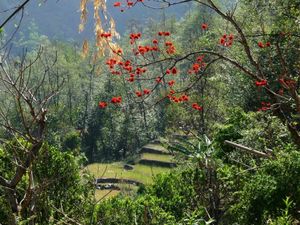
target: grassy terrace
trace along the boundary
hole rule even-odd
[[[172,162],[174,159],[175,158],[171,155],[162,155],[150,153],[144,153],[141,155],[141,159],[155,160],[159,161],[168,162]]]
[[[95,197],[97,201],[98,201],[105,198],[113,197],[119,194],[121,192],[117,190],[96,190],[95,193]]]
[[[170,171],[170,168],[162,167],[156,165],[154,166],[138,164],[134,165],[134,170],[124,170],[124,162],[116,162],[114,163],[97,163],[91,164],[86,167],[89,172],[96,178],[110,178],[129,179],[133,180],[138,181],[145,184],[151,184],[154,176],[158,174],[163,173]],[[123,184],[118,184],[121,190],[96,190],[95,196],[97,200],[101,200],[101,199],[115,196],[120,193],[129,194],[137,190],[137,187],[133,185]],[[144,160],[152,160],[164,162],[173,162],[174,157],[172,155],[151,153],[146,153],[146,152],[139,155],[139,159]],[[153,149],[157,151],[168,152],[165,148],[158,144],[149,144],[143,147],[150,149]]]
[[[87,166],[88,171],[89,171],[96,177],[94,178],[106,177],[119,178],[123,178],[135,180],[141,182],[145,184],[149,184],[152,182],[153,176],[154,176],[160,173],[168,172],[171,169],[167,168],[154,166],[153,167],[145,165],[141,165],[139,164],[135,165],[133,170],[124,170],[123,167],[123,163],[119,162],[115,162],[117,163],[95,163]]]

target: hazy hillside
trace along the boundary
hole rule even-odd
[[[39,28],[41,34],[44,34],[50,37],[54,37],[67,40],[72,39],[79,40],[88,37],[88,38],[93,36],[93,30],[92,9],[88,10],[91,12],[89,21],[84,32],[80,34],[78,32],[78,27],[80,20],[79,8],[80,0],[62,0],[58,1],[54,0],[49,0],[45,3],[42,1],[31,1],[26,9],[21,30],[26,32],[27,28],[33,20]],[[116,19],[117,28],[120,33],[124,32],[127,26],[129,21],[134,20],[138,21],[138,23],[143,23],[149,19],[160,19],[164,10],[150,10],[143,7],[136,7],[122,13],[117,9],[111,6],[114,1],[110,0],[108,4],[110,13]],[[1,21],[8,16],[11,11],[3,12],[3,11],[16,5],[21,1],[14,0],[0,0],[0,19]],[[165,10],[165,12],[168,16],[175,15],[178,17],[182,16],[187,9],[188,11],[188,5],[178,7],[173,7],[170,9]],[[11,27],[14,24],[10,24]]]

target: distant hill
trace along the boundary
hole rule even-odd
[[[28,27],[32,21],[39,27],[39,33],[55,38],[66,40],[81,40],[85,38],[93,38],[93,27],[92,8],[89,10],[90,14],[90,19],[84,32],[80,34],[78,32],[78,26],[80,22],[80,15],[78,10],[79,8],[80,0],[49,0],[45,2],[41,0],[32,0],[26,8],[21,30],[26,33]],[[122,13],[119,9],[113,7],[112,5],[114,1],[110,0],[107,0],[110,14],[116,19],[117,29],[121,34],[125,31],[129,21],[134,20],[142,24],[151,18],[157,20],[161,17],[163,10],[154,10],[140,6],[135,7]],[[16,0],[0,0],[0,19],[1,21],[8,16],[11,11],[7,12],[2,11],[19,4],[24,1]],[[178,18],[184,15],[190,5],[184,4],[164,10],[167,15],[174,15]],[[13,23],[8,26],[12,27]]]

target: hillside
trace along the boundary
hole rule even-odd
[[[78,31],[78,27],[80,20],[79,6],[80,2],[79,0],[64,0],[56,1],[52,0],[45,3],[42,1],[31,1],[27,6],[25,12],[22,26],[20,30],[23,32],[27,33],[29,25],[33,22],[38,26],[40,34],[48,36],[51,38],[56,38],[62,40],[81,40],[87,38],[93,38],[93,30],[92,3],[90,3],[89,16],[89,20],[84,32],[79,34]],[[150,10],[143,7],[135,7],[127,11],[121,13],[119,9],[114,8],[112,4],[108,4],[109,12],[116,21],[117,31],[122,34],[128,27],[130,22],[135,21],[135,23],[141,26],[149,20],[160,20],[164,11],[168,18],[173,15],[179,18],[189,9],[189,5],[174,7],[163,10]],[[21,1],[13,0],[0,0],[0,19],[1,21],[8,16],[11,11],[5,12],[1,12],[16,5]],[[10,27],[14,24],[11,22]],[[17,19],[13,22],[16,23]]]

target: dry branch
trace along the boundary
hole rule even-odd
[[[240,144],[235,143],[231,141],[225,140],[225,142],[224,143],[231,146],[248,153],[255,155],[259,157],[267,158],[271,158],[272,156],[271,154],[267,154],[262,152],[245,146]]]

